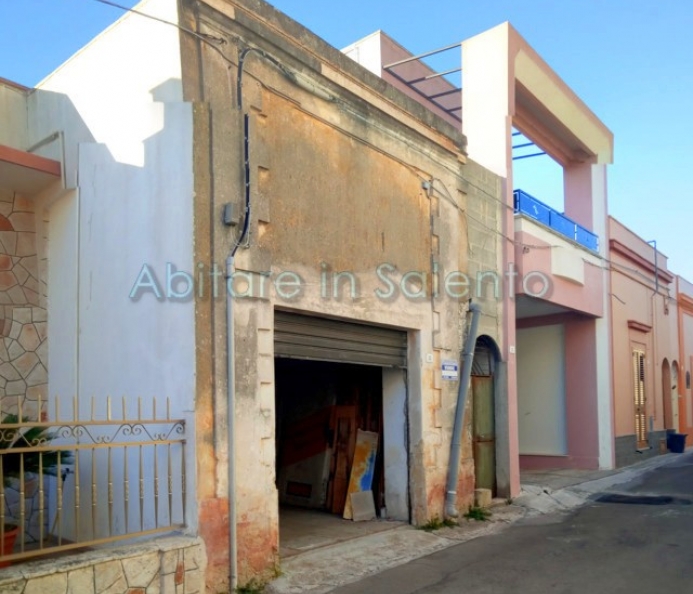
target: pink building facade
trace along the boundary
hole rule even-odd
[[[666,451],[666,430],[679,430],[678,389],[680,363],[674,277],[668,269],[667,257],[655,248],[655,242],[647,242],[611,216],[609,221],[611,281],[612,335],[615,459],[616,466],[624,466]]]
[[[501,357],[507,368],[507,387],[496,407],[498,493],[515,496],[520,490],[520,469],[563,468],[608,468],[614,465],[613,416],[611,393],[609,273],[605,264],[609,248],[607,216],[607,165],[612,162],[613,134],[507,22],[445,50],[461,51],[462,90],[457,88],[425,63],[426,55],[414,56],[380,31],[346,48],[344,52],[462,130],[468,141],[468,157],[505,179],[504,196],[505,214],[500,231],[503,241],[498,270],[515,280],[514,290],[504,293]],[[563,176],[563,211],[556,210],[514,187],[514,139],[520,135],[561,167]]]

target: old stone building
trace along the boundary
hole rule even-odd
[[[483,304],[480,332],[498,341],[499,299],[473,284],[485,257],[495,272],[500,184],[498,178],[466,159],[465,139],[458,130],[267,5],[256,2],[183,3],[181,21],[204,37],[181,35],[185,100],[194,104],[195,204],[195,262],[224,264],[239,241],[234,260],[234,300],[207,298],[196,302],[196,402],[199,526],[209,554],[208,579],[215,583],[228,572],[227,534],[217,518],[227,516],[229,496],[236,499],[238,579],[269,575],[276,565],[283,536],[280,529],[284,503],[342,513],[347,460],[339,451],[352,449],[357,429],[378,433],[380,439],[373,488],[378,514],[417,524],[442,516],[458,381],[443,378],[442,362],[459,360],[470,297]],[[470,432],[466,430],[456,504],[463,510],[473,502],[474,470]],[[224,325],[228,306],[233,310],[235,381],[231,395],[227,383],[227,336]],[[227,402],[235,403],[232,474],[237,481],[229,493]],[[481,223],[470,233],[466,210],[479,211]]]

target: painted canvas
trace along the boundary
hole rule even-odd
[[[371,490],[375,468],[378,445],[379,434],[375,432],[362,431],[360,428],[357,432],[356,442],[350,478],[343,515],[344,519],[353,519],[353,515],[350,494]]]

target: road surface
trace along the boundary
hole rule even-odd
[[[332,591],[336,594],[376,593],[381,594],[525,594],[533,593],[588,594],[649,594],[656,592],[671,594],[693,593],[693,452],[678,457],[674,463],[653,469],[632,483],[615,487],[607,492],[627,495],[615,497],[616,502],[591,501],[574,511],[522,520],[502,533],[461,544]]]

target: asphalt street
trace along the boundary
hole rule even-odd
[[[612,502],[599,501],[600,494],[575,511],[525,519],[499,534],[480,538],[458,545],[332,591],[337,594],[374,593],[382,594],[447,593],[491,594],[544,593],[650,594],[654,592],[681,594],[693,592],[693,451],[678,457],[672,464],[653,469],[635,481],[610,490]]]

